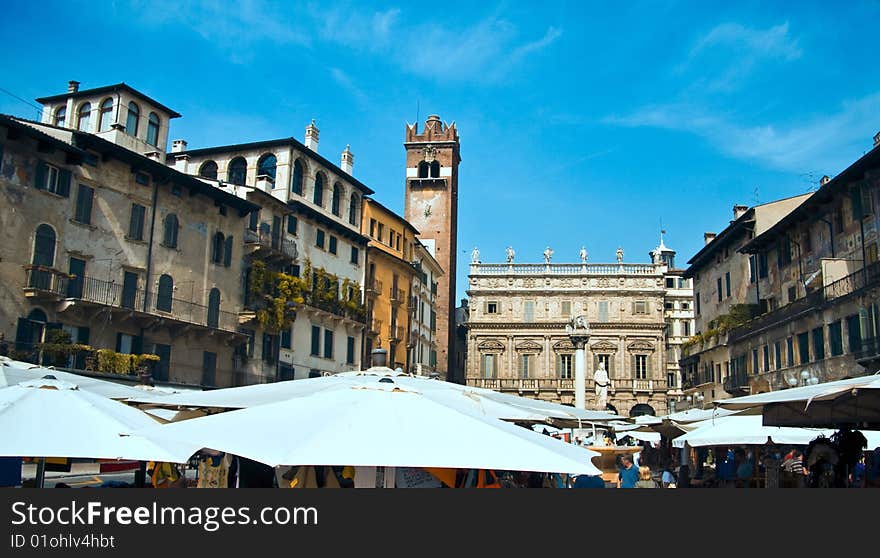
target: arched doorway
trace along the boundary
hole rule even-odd
[[[645,415],[657,416],[655,410],[650,405],[641,403],[634,405],[630,411],[630,417],[635,417]]]

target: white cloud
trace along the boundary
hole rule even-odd
[[[351,77],[339,68],[331,68],[330,71],[331,76],[337,84],[350,93],[355,100],[362,105],[367,103],[369,100],[367,95],[362,89],[358,87]]]
[[[818,117],[799,125],[760,124],[746,125],[733,115],[712,114],[689,105],[673,104],[646,107],[628,116],[612,116],[604,119],[605,123],[628,127],[648,127],[682,131],[694,134],[707,140],[717,149],[731,157],[755,161],[780,170],[803,172],[814,170],[830,173],[841,170],[852,161],[852,150],[863,144],[868,149],[871,145],[871,135],[880,125],[880,92],[854,101],[843,103],[838,111],[823,117]]]
[[[730,91],[736,89],[763,63],[776,62],[790,62],[798,59],[803,55],[797,39],[791,36],[788,23],[786,22],[766,29],[749,28],[737,23],[726,23],[718,25],[700,38],[691,49],[685,61],[676,68],[677,73],[693,72],[704,76],[696,81],[699,87],[711,91]]]

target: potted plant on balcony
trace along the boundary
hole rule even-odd
[[[160,356],[153,354],[142,354],[131,357],[136,364],[136,370],[142,384],[149,385],[153,375],[153,371],[156,365],[160,360]]]

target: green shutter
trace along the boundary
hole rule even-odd
[[[863,215],[863,208],[861,190],[861,185],[856,185],[851,188],[850,193],[851,198],[853,219],[858,220],[862,219]]]
[[[46,163],[41,160],[38,160],[36,165],[34,186],[36,189],[45,190],[45,180],[47,169]]]
[[[56,190],[57,194],[64,197],[69,197],[71,177],[71,172],[66,169],[60,169],[59,172],[58,182]]]

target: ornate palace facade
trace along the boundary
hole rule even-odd
[[[477,253],[470,267],[466,378],[469,385],[569,404],[574,402],[574,347],[566,334],[565,327],[573,317],[583,315],[589,322],[592,333],[586,347],[586,400],[588,408],[595,408],[596,399],[592,377],[600,362],[604,362],[611,381],[608,394],[608,405],[620,414],[662,414],[667,412],[669,391],[678,388],[679,374],[667,356],[668,335],[681,336],[684,322],[692,329],[693,315],[689,304],[682,308],[681,300],[692,293],[689,280],[681,279],[681,270],[674,269],[674,252],[662,245],[652,253],[653,264],[624,264],[622,251],[618,251],[618,263],[588,264],[584,253],[581,263],[550,264],[548,255],[544,264],[521,264],[509,263],[483,264]],[[674,301],[674,313],[667,304]]]

